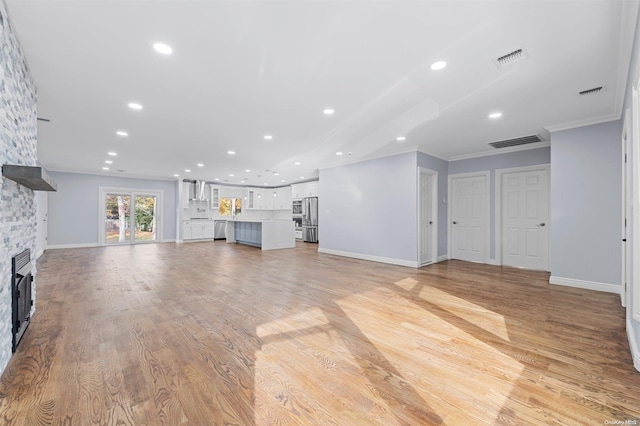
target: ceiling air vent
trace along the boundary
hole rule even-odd
[[[525,48],[521,48],[505,54],[493,59],[492,60],[498,68],[502,68],[506,66],[523,60],[529,57],[528,53]]]
[[[590,95],[598,93],[602,91],[603,89],[602,85],[601,87],[597,87],[579,92],[579,95],[582,96]]]
[[[500,141],[490,143],[488,144],[497,149],[527,144],[539,142],[543,140],[537,135],[528,136]]]

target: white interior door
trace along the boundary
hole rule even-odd
[[[451,236],[451,258],[477,262],[486,262],[488,251],[488,238],[489,226],[488,221],[489,213],[488,208],[489,204],[488,199],[489,193],[487,186],[489,178],[487,174],[483,175],[451,177],[450,181],[451,189],[450,203],[451,220],[450,224]]]
[[[422,169],[419,174],[420,178],[420,184],[419,189],[420,193],[419,226],[419,265],[425,265],[433,262],[435,255],[436,229],[436,216],[434,208],[435,206],[434,198],[436,197],[434,185],[437,179],[435,173]]]
[[[545,167],[541,169],[507,173],[503,173],[501,177],[502,221],[502,265],[539,270],[548,270],[549,246],[549,178],[548,169]]]

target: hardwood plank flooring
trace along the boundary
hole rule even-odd
[[[611,422],[640,420],[640,373],[634,370],[625,333],[624,311],[617,295],[549,285],[548,274],[450,260],[418,270],[319,254],[316,245],[299,243],[296,249],[264,252],[254,248],[217,241],[185,244],[161,244],[47,251],[38,262],[36,312],[20,346],[0,380],[0,425],[311,425],[533,424],[602,425]]]

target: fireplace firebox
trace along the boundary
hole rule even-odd
[[[27,249],[12,258],[12,333],[13,337],[12,342],[12,351],[15,352],[20,341],[30,321],[31,308],[33,304],[31,296],[32,276],[31,272],[32,266],[30,255],[30,250]]]

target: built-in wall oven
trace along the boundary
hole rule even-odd
[[[302,215],[302,200],[293,200],[292,203],[292,213],[294,216],[295,217],[297,215]]]
[[[300,239],[301,240],[303,236],[302,231],[303,231],[302,224],[302,216],[300,215],[298,216],[294,216],[293,219],[295,226],[295,233],[296,239]]]

